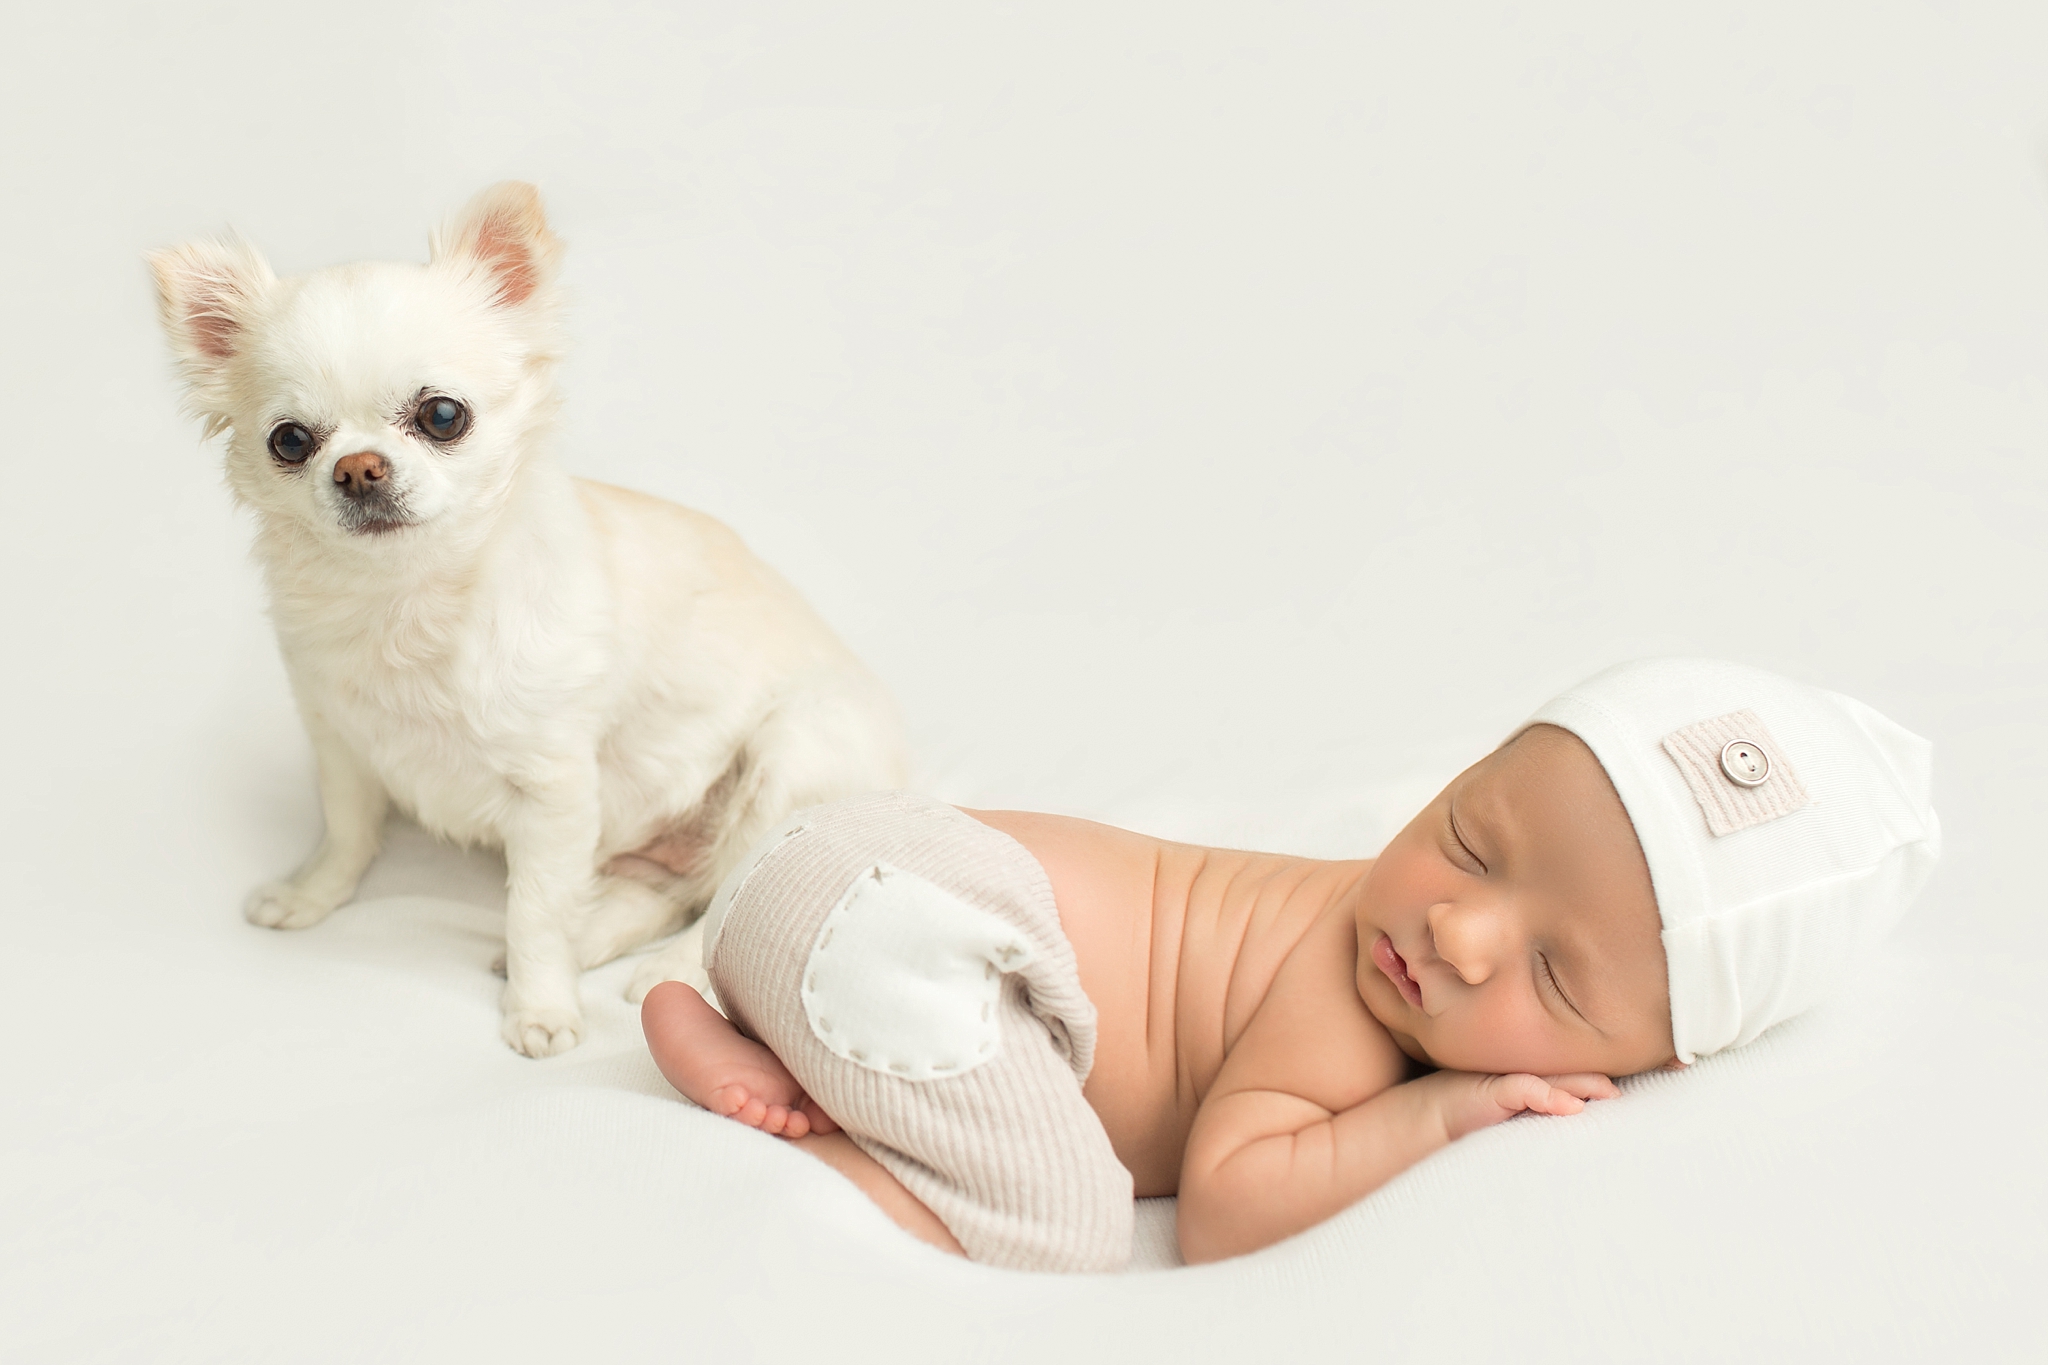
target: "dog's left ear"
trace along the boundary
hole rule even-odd
[[[469,265],[483,272],[494,288],[495,301],[502,306],[520,308],[545,301],[554,278],[562,249],[560,241],[548,227],[537,188],[525,182],[505,181],[487,188],[430,238],[433,264]]]

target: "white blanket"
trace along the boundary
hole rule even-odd
[[[2048,232],[2042,6],[1417,7],[489,7],[368,1],[343,8],[44,6],[9,16],[0,98],[0,394],[6,398],[0,548],[0,1361],[138,1361],[2042,1359],[2048,1221],[2043,770],[2048,770]],[[576,308],[561,441],[575,470],[706,507],[790,576],[898,693],[934,792],[968,803],[1071,811],[1171,835],[1321,854],[1369,851],[1439,782],[1557,688],[1616,658],[1659,651],[1736,656],[1861,697],[1934,742],[1948,858],[1886,961],[1852,999],[1569,1120],[1520,1119],[1456,1144],[1324,1227],[1240,1262],[1172,1270],[1170,1206],[1142,1210],[1143,1272],[1101,1279],[1020,1277],[945,1259],[902,1236],[830,1170],[675,1099],[643,1054],[620,963],[588,978],[589,1041],[538,1064],[497,1041],[502,866],[397,827],[359,902],[305,934],[251,929],[236,907],[318,837],[309,761],[212,452],[178,415],[139,252],[235,222],[289,269],[363,255],[420,257],[431,220],[505,174],[538,180],[565,240]]]
[[[194,907],[151,934],[114,939],[76,920],[10,958],[9,1015],[23,1022],[10,1085],[5,1234],[10,1360],[701,1358],[823,1335],[854,1359],[1162,1356],[1247,1360],[1371,1343],[1375,1358],[1859,1358],[1992,1357],[2013,1340],[2016,1281],[2040,1266],[2040,1102],[2027,1077],[2048,1021],[2036,987],[2043,964],[1954,953],[1899,955],[1864,993],[1683,1074],[1630,1081],[1626,1095],[1571,1121],[1521,1119],[1461,1142],[1324,1227],[1238,1263],[1108,1279],[1026,1277],[955,1263],[908,1240],[840,1179],[798,1152],[679,1101],[646,1059],[618,964],[588,979],[593,1035],[574,1055],[531,1064],[496,1042],[490,960],[500,938],[490,859],[461,859],[401,827],[363,902],[311,935],[265,934]],[[1170,1200],[1141,1207],[1139,1270],[1174,1267]]]

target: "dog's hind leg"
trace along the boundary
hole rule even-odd
[[[702,913],[723,872],[715,861],[717,834],[745,780],[746,754],[736,754],[722,774],[700,794],[695,807],[649,843],[627,854],[615,856],[598,869],[599,891],[577,935],[578,956],[584,970],[594,968],[684,928]]]
[[[703,840],[677,890],[686,925],[702,913],[729,871],[740,864],[754,844],[793,812],[865,792],[901,786],[903,779],[901,749],[893,716],[876,688],[871,694],[865,685],[860,689],[819,691],[788,699],[765,719],[717,787],[729,787],[722,802],[706,801],[693,827]],[[653,954],[635,971],[626,998],[637,1003],[659,982],[674,978],[699,987],[704,981],[699,934],[686,933]]]
[[[660,865],[632,854],[612,859],[600,872],[596,897],[576,939],[579,963],[587,971],[683,928],[688,917],[688,880]]]

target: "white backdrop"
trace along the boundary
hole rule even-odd
[[[1696,17],[1630,5],[498,5],[365,0],[347,5],[8,6],[0,61],[0,390],[5,409],[0,778],[0,1355],[10,1360],[924,1358],[1461,1359],[2039,1358],[2048,1103],[2042,1096],[2048,535],[2048,12],[2035,5],[1722,5]],[[488,181],[537,181],[565,238],[574,307],[563,455],[578,471],[692,503],[727,520],[803,589],[897,692],[932,787],[960,801],[1074,811],[1175,835],[1337,854],[1376,848],[1415,801],[1556,689],[1613,660],[1657,651],[1733,655],[1856,695],[1935,741],[1948,859],[1869,987],[1758,1044],[1565,1122],[1515,1122],[1451,1149],[1322,1230],[1241,1263],[1098,1280],[1015,1277],[928,1256],[801,1156],[675,1102],[640,1050],[619,966],[586,981],[593,1040],[544,1064],[505,1051],[494,1026],[502,867],[399,830],[358,905],[298,936],[247,928],[236,907],[318,836],[310,768],[215,453],[179,415],[140,252],[234,224],[287,272],[357,257],[422,258],[426,228]]]

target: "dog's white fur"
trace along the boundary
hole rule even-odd
[[[194,410],[210,435],[226,432],[229,485],[257,517],[256,545],[285,662],[317,756],[326,835],[294,877],[257,888],[245,913],[260,926],[309,927],[350,898],[375,851],[389,802],[451,841],[502,846],[509,870],[504,1039],[531,1057],[560,1053],[579,1041],[578,972],[682,927],[755,838],[796,808],[903,781],[900,731],[883,689],[786,584],[712,518],[650,497],[567,477],[547,449],[556,400],[558,246],[531,186],[508,182],[485,191],[433,238],[429,265],[358,263],[282,280],[240,240],[200,241],[152,254],[162,316]],[[469,405],[468,433],[442,446],[413,424],[422,395],[446,395]],[[388,470],[369,522],[334,467],[355,452],[382,456]],[[296,468],[269,453],[270,431],[287,420],[319,435],[318,449]],[[635,978],[635,995],[686,964],[657,958]]]

